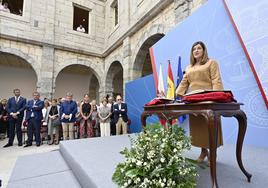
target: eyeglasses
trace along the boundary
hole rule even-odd
[[[123,100],[121,99],[117,99],[117,101]]]

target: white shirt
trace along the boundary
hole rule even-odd
[[[33,105],[34,107],[37,101],[35,99],[33,102]],[[34,112],[32,110],[31,117],[34,117]]]
[[[5,12],[10,13],[10,12],[9,8],[6,8],[2,5],[0,5],[0,11],[1,11]]]
[[[19,101],[20,97],[20,96],[17,97],[16,95],[15,98],[16,103]]]
[[[83,28],[77,27],[76,31],[77,30],[79,32],[85,33],[85,28],[81,27]]]
[[[42,111],[43,118],[45,118],[47,110],[47,108],[43,108]]]

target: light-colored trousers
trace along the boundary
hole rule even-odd
[[[110,122],[106,123],[100,123],[100,127],[101,137],[108,136],[110,136]]]
[[[116,124],[116,135],[119,135],[121,132],[121,128],[123,130],[123,134],[127,134],[127,122],[124,122],[122,118],[123,117],[119,117],[118,122]]]
[[[66,140],[67,140],[67,138],[71,139],[69,140],[74,139],[74,123],[62,123],[63,135],[63,139]]]

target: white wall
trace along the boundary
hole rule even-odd
[[[12,96],[13,96],[13,89],[18,87],[21,91],[21,95],[27,98],[27,99],[32,98],[32,92],[36,90],[37,77],[33,69],[23,68],[11,67],[0,65],[0,97],[1,99],[5,98],[7,99]]]

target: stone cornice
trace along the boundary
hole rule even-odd
[[[68,51],[69,52],[78,53],[84,55],[92,56],[96,57],[103,58],[103,55],[99,53],[92,52],[80,49],[72,48],[61,45],[59,45],[43,42],[35,40],[28,39],[20,37],[16,37],[4,34],[0,34],[0,38],[9,40],[19,42],[21,42],[34,45],[41,46],[48,46],[52,48],[54,48],[58,50]]]

